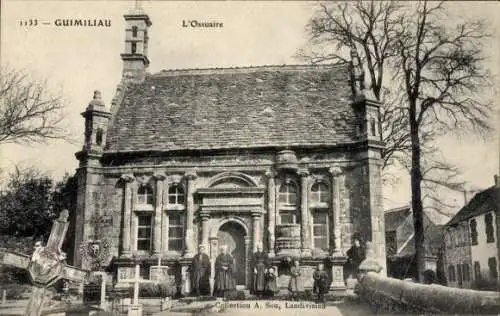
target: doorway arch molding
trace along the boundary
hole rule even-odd
[[[217,238],[217,234],[220,229],[223,225],[227,223],[234,222],[240,225],[243,229],[245,233],[245,238],[249,238],[249,228],[247,224],[244,220],[239,217],[233,216],[226,216],[217,221],[211,228],[209,237],[212,238]]]

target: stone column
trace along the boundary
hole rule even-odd
[[[308,198],[309,174],[308,170],[299,170],[299,173],[301,181],[301,198],[300,196],[301,204],[301,248],[302,256],[310,256],[312,255],[310,247],[311,243],[310,225],[309,222],[310,219],[308,207]]]
[[[248,260],[250,257],[251,259],[253,254],[250,251],[250,246],[249,248],[250,242],[249,236],[245,236],[244,238],[245,248],[245,253],[247,260],[245,262],[245,284],[247,285],[251,284],[249,282],[252,278],[252,273],[253,268],[250,265],[250,260]]]
[[[253,252],[256,252],[258,244],[261,243],[260,221],[261,214],[260,211],[253,211],[251,215],[252,215],[252,227],[253,231],[252,235],[253,241]]]
[[[202,226],[202,234],[201,243],[207,247],[209,246],[209,235],[208,226],[209,214],[205,212],[201,212],[203,213],[200,213],[200,217]]]
[[[163,190],[162,192],[163,184],[163,180],[166,178],[164,174],[159,173],[152,175],[156,181],[155,204],[153,228],[153,255],[159,256],[161,254],[162,244],[161,246],[162,236],[162,202]]]
[[[127,257],[131,255],[131,225],[132,203],[132,188],[131,184],[136,178],[131,174],[125,174],[121,176],[121,178],[125,184],[124,193],[124,210],[123,215],[122,238],[122,251],[121,255]]]
[[[186,249],[184,255],[186,257],[192,257],[194,253],[193,237],[194,225],[194,190],[195,186],[194,185],[194,180],[198,177],[194,171],[189,171],[191,172],[186,173],[187,185],[186,200],[187,198],[186,207],[186,222],[185,243]]]
[[[329,169],[331,176],[331,200],[333,220],[333,247],[329,247],[332,249],[332,255],[342,255],[342,247],[341,230],[340,215],[341,211],[340,206],[340,187],[341,183],[342,171],[339,167],[333,167]]]
[[[267,185],[268,195],[268,228],[267,226],[268,234],[268,257],[275,257],[275,228],[276,222],[275,191],[275,180],[274,182],[275,172],[272,170],[265,172],[268,179]]]

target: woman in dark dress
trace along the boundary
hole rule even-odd
[[[193,257],[190,269],[192,286],[191,284],[192,294],[199,296],[204,295],[210,295],[210,282],[211,266],[210,259],[206,253],[204,245],[199,245],[199,250],[197,254]]]
[[[252,267],[253,265],[253,285],[252,289],[254,294],[261,298],[265,289],[265,284],[266,262],[267,256],[262,250],[262,245],[258,244],[257,247],[257,251],[254,253]]]
[[[313,284],[313,293],[317,294],[317,297],[318,303],[325,303],[324,294],[328,293],[329,287],[329,277],[327,273],[324,269],[324,264],[320,263],[317,268],[315,272],[313,274],[314,283]]]
[[[229,293],[235,289],[235,283],[232,275],[234,267],[234,260],[232,256],[227,252],[227,246],[221,246],[221,253],[217,257],[215,263],[215,275],[214,288],[213,295],[217,297],[222,297],[225,299],[227,299]]]
[[[355,236],[353,239],[353,246],[348,250],[346,254],[348,258],[347,263],[347,270],[349,271],[348,276],[350,275],[352,278],[356,278],[359,266],[366,257],[366,253],[365,249],[362,245],[359,237]]]

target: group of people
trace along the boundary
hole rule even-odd
[[[233,277],[234,265],[234,258],[228,253],[228,249],[225,245],[221,247],[221,252],[217,257],[215,263],[215,279],[214,283],[213,296],[227,298],[228,294],[235,289],[235,281]],[[191,285],[192,293],[198,296],[206,296],[210,295],[210,286],[211,264],[209,256],[205,253],[205,249],[204,245],[200,245],[198,249],[198,253],[193,257],[191,267]]]
[[[262,245],[257,245],[257,251],[253,254],[252,263],[252,268],[253,274],[251,292],[259,298],[271,297],[278,293],[279,289],[277,285],[277,272],[268,259],[267,254],[262,251]],[[216,257],[213,296],[227,298],[231,291],[235,290],[236,286],[233,274],[235,270],[233,257],[228,253],[228,249],[225,245],[221,247],[221,253]],[[210,295],[210,285],[211,265],[209,256],[205,252],[205,247],[200,244],[198,253],[192,258],[191,273],[191,293],[198,296],[206,296]],[[317,295],[317,299],[320,303],[325,301],[324,295],[328,293],[331,281],[329,275],[326,271],[323,263],[319,263],[313,274],[313,293]],[[301,292],[305,290],[299,260],[293,260],[289,273],[290,277],[288,284],[288,290],[292,300],[297,300]],[[355,238],[353,243],[353,247],[347,252],[348,260],[345,269],[347,275],[355,276],[358,267],[360,263],[364,258],[364,249],[361,245],[359,239]]]

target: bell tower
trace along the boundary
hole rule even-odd
[[[152,24],[148,15],[144,11],[137,0],[135,6],[129,13],[124,15],[125,23],[125,42],[124,51],[121,55],[121,59],[123,60],[123,78],[135,82],[140,82],[144,80],[146,69],[149,65],[148,52],[148,39],[149,41],[148,29]]]

